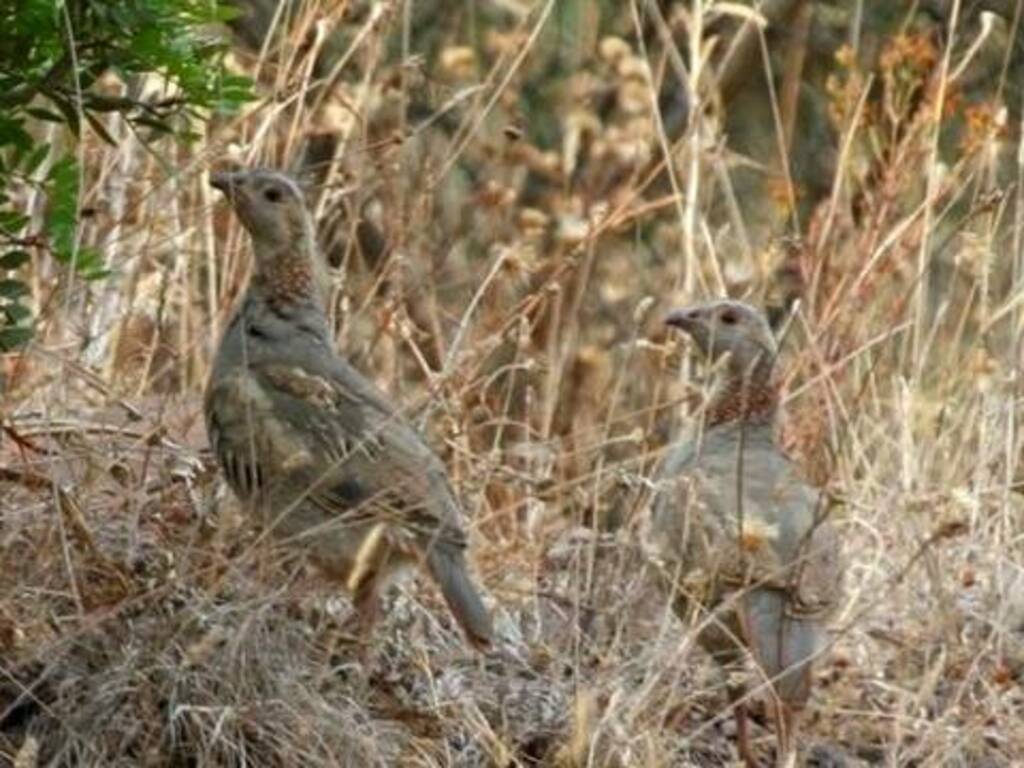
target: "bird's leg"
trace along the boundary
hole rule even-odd
[[[748,710],[746,704],[747,691],[746,686],[731,687],[729,691],[730,698],[733,704],[737,729],[737,745],[740,756],[748,768],[758,768],[758,763],[753,753],[750,743]],[[735,613],[741,635],[749,648],[751,644],[749,623],[745,611],[739,610]]]
[[[354,611],[343,623],[341,643],[353,646],[359,661],[365,662],[373,631],[379,612],[379,580],[376,573],[368,573],[358,583],[352,591]],[[333,643],[332,654],[338,643]]]
[[[353,601],[356,613],[356,620],[355,624],[357,637],[362,644],[368,641],[371,635],[379,614],[378,579],[376,574],[368,574],[366,578],[361,581],[354,592]]]
[[[354,565],[347,578],[347,585],[352,592],[352,597],[355,610],[354,631],[357,643],[365,649],[368,645],[380,612],[379,594],[384,581],[385,570],[390,550],[386,540],[380,533],[384,528],[377,527],[377,535],[368,535],[362,543]]]
[[[744,686],[729,687],[729,697],[733,709],[736,726],[736,739],[737,747],[740,757],[748,768],[758,768],[759,764],[755,757],[750,742],[748,712],[745,701],[746,691]]]
[[[748,721],[746,705],[742,703],[735,704],[734,714],[737,730],[737,745],[740,756],[748,768],[758,768],[758,763],[754,755],[750,745]]]
[[[776,761],[779,768],[791,768],[796,765],[795,733],[796,721],[796,711],[781,699],[775,699],[775,716],[778,752]]]

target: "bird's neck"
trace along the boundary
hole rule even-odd
[[[772,366],[768,363],[762,363],[746,371],[739,370],[729,367],[724,371],[716,387],[706,410],[705,424],[707,428],[733,423],[744,423],[752,425],[773,424],[777,413],[779,401],[778,387],[772,375]]]
[[[249,290],[257,294],[273,307],[282,308],[302,306],[325,311],[328,282],[325,268],[315,246],[305,238],[300,238],[297,243],[285,245],[254,244],[255,266],[251,280]]]

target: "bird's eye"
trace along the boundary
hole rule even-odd
[[[724,310],[720,316],[722,322],[727,325],[733,325],[737,323],[739,319],[737,313],[731,310]]]
[[[264,198],[268,201],[274,203],[280,202],[282,195],[280,190],[275,187],[269,187],[264,192]]]

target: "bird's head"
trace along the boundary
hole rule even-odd
[[[256,244],[274,250],[293,247],[310,237],[308,218],[304,196],[298,184],[288,176],[279,172],[263,169],[213,173],[209,183],[225,194],[246,229]]]
[[[751,375],[755,369],[766,366],[770,369],[777,352],[777,348],[770,326],[762,313],[748,304],[733,300],[718,300],[676,310],[667,315],[666,324],[686,332],[705,356],[714,362],[729,354],[729,369],[744,376]]]

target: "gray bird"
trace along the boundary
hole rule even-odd
[[[812,662],[823,650],[826,622],[840,599],[843,584],[839,541],[816,492],[801,481],[793,465],[775,444],[775,426],[778,397],[771,375],[777,349],[768,323],[757,309],[737,301],[721,300],[670,313],[666,323],[689,334],[698,349],[718,367],[718,380],[695,436],[670,446],[657,473],[655,495],[643,523],[644,544],[680,619],[697,622],[699,643],[723,665],[736,665],[749,653],[757,663],[774,698],[780,759],[794,755],[796,715],[806,705],[812,685]],[[738,749],[748,765],[757,765],[750,748],[744,703],[746,685],[729,690],[736,716]]]
[[[405,566],[423,563],[441,591],[451,611],[474,646],[487,647],[492,635],[491,618],[467,570],[461,512],[441,461],[373,384],[334,351],[325,310],[326,271],[316,247],[313,223],[299,186],[284,174],[265,170],[213,174],[211,184],[224,193],[253,241],[254,265],[249,285],[218,347],[205,396],[205,416],[210,443],[229,485],[244,505],[278,536],[305,547],[317,564],[351,590],[364,632],[369,631],[376,617],[379,593],[387,579]]]

